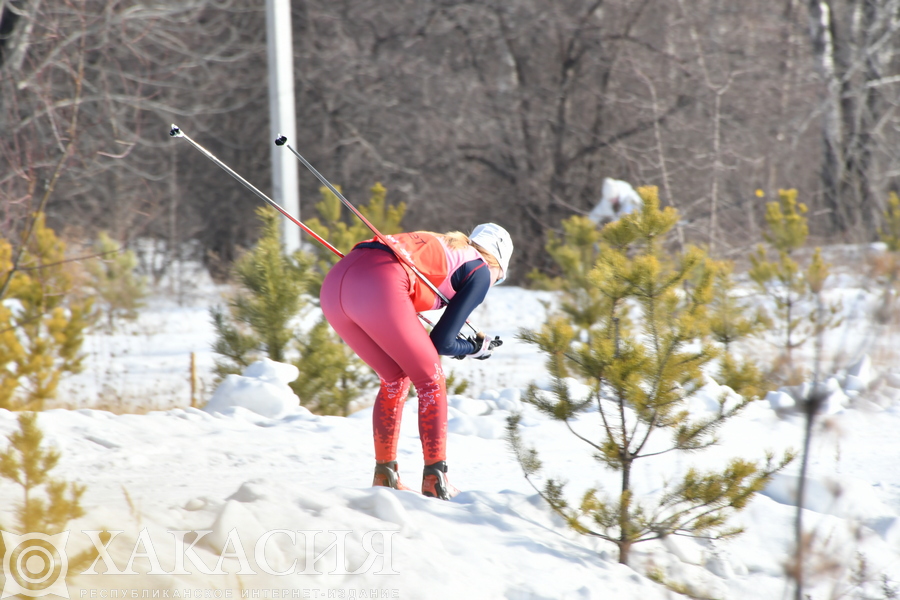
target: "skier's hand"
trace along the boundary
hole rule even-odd
[[[503,344],[498,335],[493,340],[487,336],[482,332],[478,332],[475,337],[468,337],[469,341],[475,344],[476,349],[474,353],[469,354],[470,357],[481,360],[485,360],[491,356],[493,349]]]

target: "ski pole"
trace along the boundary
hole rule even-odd
[[[275,141],[276,146],[286,146],[304,166],[323,184],[374,233],[377,239],[382,243],[393,250],[393,245],[384,237],[358,209],[354,206],[323,176],[301,155],[288,143],[285,135],[279,135]],[[423,274],[417,268],[409,259],[398,252],[394,251],[397,258],[413,271],[416,276],[420,278],[430,290],[446,304],[449,304],[449,299]],[[467,319],[466,324],[476,333],[480,333]]]
[[[274,201],[263,193],[197,142],[192,139],[177,126],[172,124],[169,136],[183,138],[208,158],[251,191],[257,196],[275,209],[290,221],[299,227],[339,257],[343,258],[345,255],[300,221],[295,218]],[[434,327],[433,323],[422,315],[418,314],[419,318],[428,325]]]
[[[185,134],[179,127],[173,124],[170,131],[170,136],[183,138],[213,162],[215,163],[257,196],[271,206],[289,220],[311,236],[328,249],[340,257],[344,256],[341,252],[300,221],[295,218],[291,215],[278,204],[263,193],[198,143]]]

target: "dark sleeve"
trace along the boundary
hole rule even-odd
[[[473,260],[462,265],[452,276],[451,283],[456,293],[449,303],[440,319],[431,332],[430,337],[439,355],[457,356],[470,354],[476,351],[475,344],[466,340],[457,339],[457,335],[463,327],[466,320],[475,308],[482,303],[491,285],[491,277],[489,267],[481,260]]]

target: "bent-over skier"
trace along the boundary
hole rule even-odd
[[[477,225],[469,237],[459,232],[440,234],[421,231],[384,236],[393,248],[375,238],[359,243],[329,271],[322,285],[320,299],[324,315],[336,332],[380,377],[380,388],[375,401],[373,416],[373,432],[376,464],[373,485],[407,490],[400,482],[396,458],[402,412],[411,382],[418,394],[418,425],[424,458],[422,489],[424,495],[448,500],[460,491],[448,483],[446,472],[447,399],[445,379],[439,355],[485,359],[491,355],[492,339],[482,333],[463,339],[459,334],[469,315],[481,303],[492,286],[506,279],[513,246],[509,232],[495,223]],[[417,320],[417,312],[440,308],[443,300],[404,263],[412,263],[450,302],[429,335]],[[406,260],[400,261],[395,252],[401,253]]]

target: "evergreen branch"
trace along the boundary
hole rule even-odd
[[[577,438],[601,452],[603,451],[603,448],[580,434],[573,429],[569,420],[567,419],[563,419],[566,425],[568,430]]]
[[[551,509],[564,519],[568,524],[581,533],[609,541],[616,542],[614,538],[599,532],[594,531],[581,524],[576,513],[570,509],[569,504],[562,498],[562,490],[565,484],[561,484],[549,479],[545,488],[540,488],[531,477],[541,468],[535,449],[525,449],[518,433],[518,426],[522,414],[514,413],[507,418],[507,441],[521,469],[526,480],[539,497],[547,503]],[[522,455],[528,453],[527,457]]]
[[[607,418],[606,413],[603,407],[603,401],[598,387],[597,395],[597,399],[598,411],[601,416],[603,427],[609,439],[614,439],[614,434]]]
[[[656,452],[641,454],[635,458],[643,458],[657,456],[665,454],[677,450],[682,450],[676,446],[669,447],[670,448]]]
[[[642,441],[638,445],[634,453],[634,454],[642,457],[648,455],[641,455],[640,453],[643,448],[647,442],[651,434],[657,427],[657,422],[658,412],[654,410],[653,416],[647,425],[647,429]],[[635,434],[636,435],[638,424],[635,424]]]
[[[631,441],[633,437],[628,435],[627,423],[624,410],[624,396],[621,392],[617,392],[619,413],[620,423],[621,421],[622,441],[620,447],[623,454],[623,458],[630,454],[629,449]]]
[[[660,499],[659,506],[663,509],[694,499],[695,495],[703,503],[690,505],[668,516],[665,521],[672,523],[670,530],[692,533],[691,527],[700,527],[692,531],[704,531],[720,525],[726,519],[724,514],[716,514],[729,509],[740,510],[753,495],[776,473],[781,470],[794,459],[793,454],[789,452],[777,464],[773,464],[771,454],[767,459],[765,467],[750,464],[745,461],[734,460],[726,472],[729,476],[722,479],[717,473],[714,480],[711,474],[696,482],[693,478],[694,472],[690,470],[684,482],[678,489],[666,494]],[[743,483],[750,477],[750,482]],[[742,470],[748,471],[741,475]],[[706,493],[713,494],[707,497]]]
[[[25,325],[32,323],[41,319],[47,315],[43,314],[39,314],[26,320],[17,322],[16,325],[4,329],[0,329],[0,334],[2,334],[19,328]]]
[[[18,271],[23,271],[38,270],[72,262],[90,259],[108,255],[120,253],[126,251],[126,247],[121,247],[120,249],[92,254],[90,255],[67,259],[50,263],[26,267],[19,267]]]

